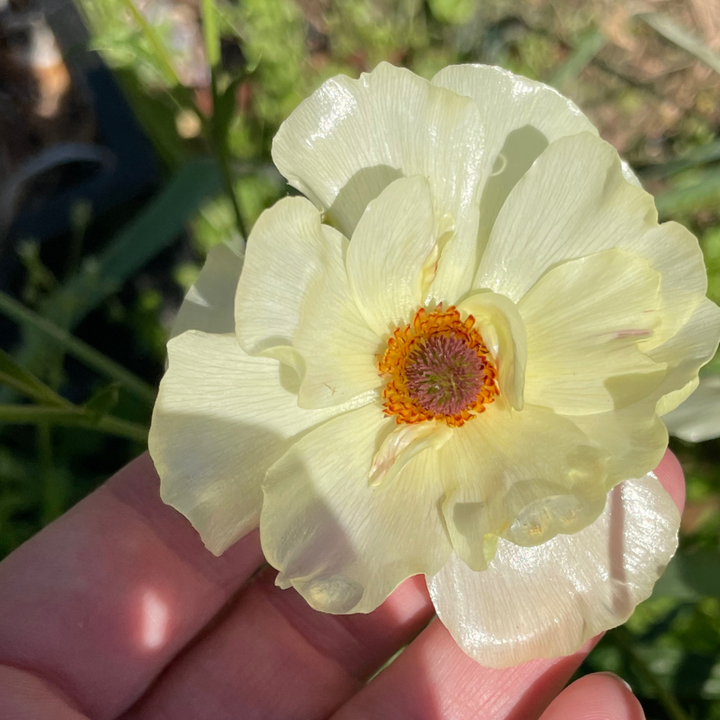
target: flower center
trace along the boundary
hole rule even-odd
[[[432,419],[445,421],[449,426],[460,426],[483,411],[497,397],[496,370],[479,333],[474,327],[474,319],[471,315],[463,322],[455,306],[444,310],[440,307],[429,313],[422,307],[416,314],[412,322],[404,328],[397,328],[388,340],[388,347],[379,363],[380,373],[390,377],[383,394],[385,415],[395,415],[397,423],[416,423]]]

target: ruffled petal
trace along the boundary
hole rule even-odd
[[[243,263],[244,250],[238,241],[232,244],[221,243],[211,248],[197,281],[191,286],[184,299],[171,330],[171,337],[175,337],[190,329],[216,334],[233,333],[235,329],[234,312],[235,295]]]
[[[514,186],[548,145],[561,137],[582,132],[598,133],[595,128],[576,105],[549,86],[521,77],[501,68],[492,66],[464,64],[446,67],[433,78],[432,83],[473,99],[480,112],[480,120],[485,132],[481,171],[480,222],[477,242],[480,253],[485,246],[491,230],[500,209]],[[450,260],[450,255],[457,253],[459,261],[467,257],[467,248],[458,245],[447,250],[445,260]]]
[[[458,309],[473,316],[477,327],[497,366],[500,391],[515,410],[522,410],[524,403],[524,390],[527,359],[527,334],[525,325],[516,305],[508,298],[486,290],[470,297],[458,304]]]
[[[275,358],[291,366],[302,379],[298,403],[305,408],[337,406],[382,384],[374,357],[382,344],[379,337],[368,328],[352,297],[345,267],[348,240],[334,229],[321,224],[321,215],[309,201],[301,198],[283,199],[259,218],[250,236],[245,264],[238,286],[235,309],[237,326],[236,331],[240,344],[246,352]]]
[[[664,424],[657,414],[654,397],[650,396],[644,400],[622,409],[582,416],[575,415],[570,418],[575,425],[608,453],[607,474],[605,486],[608,490],[629,477],[641,477],[658,466],[667,448],[668,442],[668,434]]]
[[[679,407],[663,417],[665,423],[670,434],[690,442],[702,442],[720,436],[720,376],[709,376],[700,380],[698,387]]]
[[[528,357],[525,394],[528,403],[549,407],[561,414],[581,415],[625,407],[647,396],[660,385],[666,373],[666,363],[653,361],[638,348],[639,344],[651,337],[660,323],[660,275],[646,259],[623,250],[613,249],[562,263],[547,271],[522,299],[518,306],[528,333]]]
[[[661,275],[662,325],[657,328],[644,349],[658,345],[674,335],[687,321],[704,296],[706,288],[706,272],[697,240],[686,230],[675,223],[657,224],[657,213],[651,196],[625,179],[618,155],[612,147],[589,132],[553,141],[513,189],[499,213],[474,283],[475,287],[492,289],[518,302],[546,271],[557,263],[612,248],[621,248],[646,258]]]
[[[486,571],[473,573],[456,555],[428,584],[433,602],[441,620],[464,651],[483,665],[498,668],[512,666],[534,658],[563,656],[576,652],[590,637],[625,622],[638,603],[650,596],[654,584],[675,551],[680,517],[676,507],[657,479],[651,474],[642,479],[626,481],[609,493],[604,512],[595,523],[575,535],[561,535],[538,547],[520,547],[504,540],[499,540],[497,552]]]
[[[279,569],[278,584],[285,587],[292,586],[317,610],[334,613],[369,612],[379,605],[400,582],[413,574],[437,572],[448,559],[451,549],[437,507],[443,491],[438,479],[436,453],[428,451],[415,456],[392,481],[373,488],[369,481],[372,459],[384,438],[394,427],[393,420],[384,417],[379,404],[373,404],[336,418],[300,439],[267,473],[260,527],[264,553],[270,564]]]
[[[356,303],[367,323],[379,336],[387,336],[395,328],[408,322],[423,302],[425,280],[431,268],[435,265],[436,227],[429,184],[425,178],[417,176],[394,181],[378,197],[370,203],[358,223],[347,252],[347,273]]]
[[[322,279],[327,264],[337,258],[343,259],[348,241],[337,231],[321,223],[321,213],[305,198],[285,198],[263,213],[257,221],[249,237],[244,268],[238,285],[235,306],[236,330],[240,346],[250,355],[260,354],[278,358],[293,365],[302,374],[302,365],[292,352],[295,333],[303,315],[302,306],[306,297]]]
[[[461,238],[473,256],[463,255],[457,263],[445,263],[445,268],[439,268],[437,282],[444,300],[452,301],[468,288],[477,263],[474,258],[478,216],[476,193],[484,144],[484,131],[477,106],[470,99],[436,86],[406,70],[382,63],[370,73],[362,74],[358,81],[340,75],[327,81],[295,110],[280,128],[273,142],[273,161],[287,180],[321,208],[347,237],[351,236],[367,205],[393,181],[403,176],[421,175],[429,181],[437,218],[447,214],[454,222],[455,238]]]
[[[234,335],[218,335],[189,330],[168,343],[169,367],[160,385],[149,438],[150,452],[161,479],[162,499],[188,518],[210,551],[218,555],[257,525],[262,501],[261,483],[268,468],[283,454],[298,435],[348,408],[308,411],[297,407],[297,379],[292,370],[271,359],[248,356],[239,347]]]
[[[606,468],[608,453],[598,448],[571,421],[548,410],[527,405],[521,412],[512,411],[497,400],[480,415],[454,431],[452,438],[436,453],[448,496],[442,508],[454,550],[471,567],[482,570],[486,561],[484,545],[488,535],[499,535],[521,545],[534,545],[545,542],[559,533],[574,533],[595,520],[602,510],[606,491]]]

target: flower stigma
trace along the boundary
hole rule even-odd
[[[441,305],[429,312],[421,307],[407,326],[395,330],[388,340],[388,346],[378,366],[381,374],[390,378],[383,392],[384,414],[395,417],[397,423],[417,423],[429,420],[443,421],[452,427],[458,427],[485,410],[486,405],[493,402],[499,393],[496,380],[497,372],[481,336],[474,326],[475,320],[471,314],[463,321],[457,309],[453,305],[444,311]]]

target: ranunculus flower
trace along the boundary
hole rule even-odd
[[[216,249],[183,311],[183,332],[169,343],[169,368],[160,388],[149,444],[166,501],[189,518],[212,553],[219,554],[258,524],[265,557],[279,572],[278,585],[295,588],[316,609],[332,613],[371,612],[407,576],[424,573],[439,617],[466,652],[485,665],[502,666],[572,652],[591,636],[624,621],[650,590],[676,547],[679,513],[652,473],[667,446],[667,432],[660,416],[677,406],[696,386],[698,369],[714,354],[720,332],[720,311],[705,296],[706,276],[697,240],[679,224],[658,224],[653,200],[577,108],[553,89],[494,67],[450,66],[429,82],[385,63],[356,81],[342,76],[329,80],[288,118],[273,141],[273,159],[281,172],[305,197],[286,197],[261,216],[249,237],[244,265],[228,248]]]

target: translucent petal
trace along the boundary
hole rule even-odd
[[[459,310],[473,315],[478,329],[496,364],[498,372],[498,384],[500,391],[515,410],[522,410],[524,402],[524,391],[527,356],[527,335],[525,325],[516,305],[509,298],[488,291],[473,295],[458,304]]]
[[[690,442],[702,442],[720,436],[720,376],[713,375],[703,378],[692,394],[677,408],[662,418],[665,423],[670,434]]]
[[[574,104],[551,87],[528,79],[494,66],[464,64],[446,67],[433,78],[432,83],[449,89],[458,94],[469,97],[477,104],[484,133],[484,148],[481,171],[480,223],[478,237],[478,250],[482,252],[498,213],[513,187],[547,146],[561,137],[582,132],[597,134],[597,130]],[[470,256],[466,248],[459,245],[447,249],[445,261],[452,262],[451,255],[457,252],[459,261]]]
[[[188,331],[169,342],[169,368],[160,385],[149,438],[150,452],[161,479],[162,499],[187,517],[199,533],[206,546],[215,554],[219,554],[257,525],[262,501],[261,484],[266,471],[288,448],[298,435],[349,407],[309,411],[297,407],[297,378],[292,370],[271,359],[246,355],[238,346],[235,336]]]
[[[351,295],[345,265],[348,241],[334,229],[321,224],[321,215],[308,200],[300,198],[283,199],[259,218],[250,236],[244,268],[239,282],[236,299],[236,332],[240,343],[246,352],[275,358],[291,366],[302,379],[298,400],[302,407],[311,408],[336,406],[381,385],[375,356],[383,342],[368,328]]]
[[[527,405],[521,412],[511,411],[499,399],[478,416],[455,430],[452,437],[437,453],[448,496],[442,508],[455,552],[471,567],[481,569],[485,564],[484,542],[488,534],[500,535],[522,545],[533,545],[547,541],[559,532],[575,532],[593,521],[602,510],[606,488],[606,468],[608,453],[596,447],[571,421],[548,410]]]
[[[236,331],[240,345],[248,353],[279,357],[285,362],[294,357],[291,349],[302,314],[302,306],[305,299],[323,277],[327,263],[334,258],[344,258],[347,240],[332,228],[322,225],[320,212],[305,198],[285,198],[261,214],[249,236],[244,267],[238,285],[235,305]],[[297,371],[303,373],[302,364],[296,359],[291,361]]]
[[[611,146],[588,132],[553,141],[513,189],[498,215],[474,283],[475,288],[488,288],[505,295],[517,302],[548,269],[560,262],[616,247],[645,257],[661,276],[662,322],[644,348],[660,344],[676,333],[689,318],[706,293],[706,275],[701,252],[696,239],[686,230],[675,223],[657,224],[657,215],[652,197],[625,179],[619,157]]]
[[[212,333],[233,333],[235,328],[234,315],[235,296],[243,263],[244,251],[239,243],[228,244],[220,243],[210,249],[203,267],[197,280],[187,292],[171,330],[171,338],[191,329]]]
[[[401,473],[391,481],[374,488],[368,483],[372,460],[384,438],[395,426],[392,420],[383,416],[381,406],[374,404],[336,418],[300,439],[267,473],[261,519],[261,538],[266,559],[281,572],[277,581],[282,587],[292,586],[317,610],[334,613],[369,612],[376,608],[402,580],[414,574],[437,572],[448,559],[451,549],[437,507],[442,494],[434,452],[422,452],[407,463]]]
[[[465,253],[461,263],[446,263],[446,269],[439,268],[437,282],[446,301],[452,301],[468,288],[477,262],[474,258],[478,216],[476,190],[484,145],[484,131],[477,106],[471,100],[434,85],[406,70],[382,63],[370,73],[363,74],[357,81],[340,75],[328,80],[283,123],[273,142],[273,161],[287,180],[323,209],[346,236],[350,237],[367,205],[393,181],[404,176],[423,175],[429,182],[437,218],[449,213],[455,224],[455,239],[461,238],[473,257]]]
[[[561,535],[538,547],[520,547],[504,540],[499,541],[496,555],[485,572],[473,572],[455,555],[435,577],[429,579],[428,586],[439,617],[465,652],[486,667],[506,667],[541,657],[549,658],[574,653],[590,638],[625,621],[638,603],[650,596],[654,584],[675,551],[680,518],[676,506],[655,477],[651,474],[642,479],[626,481],[609,493],[604,512],[593,524],[575,535]]]
[[[687,323],[672,337],[660,346],[648,351],[648,355],[657,362],[667,363],[669,370],[662,384],[653,392],[658,401],[657,413],[662,416],[674,409],[690,395],[697,385],[697,371],[712,358],[717,350],[720,333],[720,308],[707,298],[703,299]]]
[[[562,414],[581,415],[625,407],[647,396],[660,385],[666,373],[666,364],[649,359],[637,346],[650,337],[660,323],[659,274],[646,259],[623,250],[613,249],[562,263],[552,268],[527,292],[518,305],[527,330],[528,355],[525,396],[528,403],[549,407]]]
[[[358,223],[347,252],[347,272],[351,288],[358,307],[368,325],[381,337],[387,337],[393,329],[408,322],[423,303],[425,270],[436,246],[436,227],[429,184],[423,177],[415,176],[394,181],[369,205]]]

